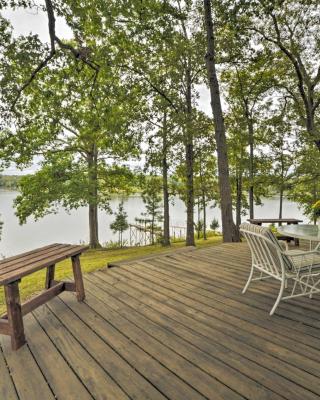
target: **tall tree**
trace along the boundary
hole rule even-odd
[[[296,154],[296,139],[295,141],[296,128],[292,122],[294,119],[292,113],[292,109],[290,110],[290,105],[284,98],[284,101],[279,101],[278,107],[276,112],[264,121],[263,127],[267,142],[269,143],[270,149],[270,155],[272,159],[272,166],[270,169],[270,174],[273,178],[269,180],[279,197],[279,219],[283,218],[283,202],[286,194],[292,183],[291,179],[293,175],[294,171],[293,167]]]
[[[171,193],[169,180],[170,166],[173,162],[174,158],[173,149],[175,143],[177,139],[176,134],[176,125],[173,120],[175,115],[161,97],[153,101],[151,109],[151,114],[148,120],[148,124],[149,128],[146,131],[146,139],[148,143],[148,147],[146,151],[146,166],[145,170],[148,171],[149,166],[153,170],[160,171],[162,176],[163,215],[163,239],[162,244],[165,246],[170,246],[170,218],[169,205]]]
[[[239,6],[234,3],[237,10],[237,14],[240,18],[244,17],[248,22],[248,29],[256,35],[267,49],[273,52],[283,66],[278,68],[279,73],[277,77],[278,83],[293,100],[300,120],[309,136],[309,140],[314,142],[320,151],[320,128],[318,114],[320,103],[320,63],[315,60],[319,60],[320,52],[319,44],[320,40],[318,27],[320,15],[320,3],[316,0],[288,0],[284,1],[268,0],[242,1],[242,14],[239,10]],[[253,16],[249,21],[247,17],[249,13]]]
[[[150,221],[150,227],[151,243],[154,244],[154,240],[157,226],[157,222],[161,221],[163,217],[162,218],[161,205],[161,190],[162,186],[161,181],[158,176],[153,175],[146,177],[144,190],[142,192],[142,198],[146,208],[146,212],[141,215],[148,217]]]
[[[222,79],[227,88],[229,103],[238,103],[239,107],[238,111],[242,116],[247,126],[247,141],[249,148],[249,215],[252,220],[254,217],[254,197],[255,175],[255,166],[254,153],[256,146],[259,142],[257,135],[255,130],[259,121],[259,114],[263,103],[265,103],[274,85],[273,78],[273,71],[271,67],[271,56],[267,56],[263,53],[259,53],[244,60],[239,65],[232,66],[228,65],[222,75]]]
[[[295,154],[294,174],[290,181],[291,185],[288,191],[288,197],[299,204],[306,216],[316,224],[316,219],[313,211],[312,206],[320,197],[320,153],[313,144],[308,146],[301,146],[301,149]]]
[[[110,228],[112,229],[114,233],[118,233],[119,237],[119,244],[122,249],[123,245],[123,232],[125,232],[129,227],[129,225],[127,221],[127,214],[124,209],[123,199],[118,205],[118,209],[115,215],[115,221],[110,224]]]
[[[216,61],[215,40],[212,15],[211,0],[204,0],[204,8],[205,24],[207,36],[207,48],[206,61],[209,87],[211,99],[211,105],[215,126],[215,134],[217,151],[219,182],[221,202],[221,210],[223,237],[224,242],[228,242],[239,241],[239,232],[233,221],[232,208],[231,186],[230,184],[229,171],[227,147],[225,127],[224,122],[221,104],[219,84],[216,69]]]
[[[121,174],[128,175],[127,169],[119,166],[110,167],[113,159],[121,157],[122,161],[127,160],[131,155],[138,154],[139,135],[135,135],[135,119],[140,113],[141,108],[136,104],[139,98],[137,91],[130,95],[130,88],[121,83],[121,78],[115,74],[113,69],[104,70],[93,79],[91,69],[86,66],[79,70],[62,53],[60,58],[56,56],[55,63],[41,72],[41,76],[24,89],[24,95],[15,106],[15,128],[2,133],[3,148],[1,152],[3,157],[16,162],[21,168],[31,162],[34,156],[42,156],[42,170],[36,174],[21,181],[21,194],[16,201],[20,221],[24,222],[29,215],[33,214],[39,217],[50,211],[54,203],[60,202],[67,208],[73,208],[88,204],[89,219],[90,247],[100,247],[98,235],[98,207],[107,208],[109,196],[112,190],[104,178],[109,174],[114,185],[113,175],[117,174],[119,179],[118,184],[122,182]],[[39,185],[43,185],[48,191],[44,190],[41,197],[43,201],[33,201],[32,189],[41,190]],[[14,71],[19,78],[24,72],[21,66],[13,58],[10,73]],[[55,188],[51,192],[48,182]],[[76,185],[75,176],[80,182]]]

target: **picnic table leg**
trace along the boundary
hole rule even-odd
[[[295,246],[299,246],[299,239],[295,238],[294,239]],[[292,224],[296,225],[299,223],[297,222],[293,222]],[[288,225],[292,225],[290,224],[292,223],[288,223]]]
[[[4,286],[7,310],[8,322],[10,326],[11,332],[11,345],[13,350],[17,350],[26,342],[24,332],[23,320],[22,318],[21,307],[19,289],[19,281],[15,281]]]
[[[48,289],[50,288],[54,279],[55,271],[55,265],[50,265],[52,266],[47,267],[46,275],[45,288]]]
[[[80,262],[80,257],[81,256],[77,255],[72,257],[72,263],[74,278],[75,288],[76,294],[78,301],[83,301],[85,298],[85,294],[83,281]]]

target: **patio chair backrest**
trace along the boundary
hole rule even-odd
[[[240,225],[240,231],[246,239],[250,248],[252,256],[252,260],[255,265],[263,269],[268,273],[274,276],[281,277],[283,272],[290,271],[293,269],[292,264],[288,257],[282,253],[282,249],[278,241],[270,229],[252,224],[244,223]]]

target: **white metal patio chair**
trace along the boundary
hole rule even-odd
[[[242,293],[245,293],[249,286],[250,282],[265,279],[274,278],[280,281],[280,290],[274,305],[271,310],[270,315],[274,313],[281,300],[289,299],[302,296],[308,296],[311,298],[313,294],[320,292],[320,244],[313,251],[289,250],[287,244],[279,242],[270,229],[252,224],[244,223],[240,225],[240,231],[247,241],[251,251],[252,261],[250,275]],[[259,275],[254,277],[257,272]]]

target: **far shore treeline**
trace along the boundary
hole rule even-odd
[[[21,180],[21,176],[17,175],[1,175],[0,173],[0,188],[10,189],[13,190],[17,190],[18,188],[19,181]]]
[[[285,213],[283,201],[285,195],[298,204],[311,222],[316,223],[318,217],[313,206],[320,198],[320,0],[218,0],[132,0],[128,1],[68,0],[55,1],[3,0],[0,4],[0,169],[4,171],[14,164],[18,170],[28,169],[38,159],[38,168],[35,173],[21,177],[2,177],[2,187],[18,188],[19,192],[14,205],[20,223],[26,223],[29,217],[36,219],[57,211],[60,206],[68,210],[87,207],[90,244],[92,248],[100,248],[98,224],[99,209],[110,213],[110,197],[115,194],[127,196],[140,190],[145,206],[142,217],[149,221],[152,230],[161,227],[161,244],[170,246],[170,203],[176,195],[184,202],[186,210],[185,226],[187,247],[195,245],[195,232],[202,232],[206,237],[206,230],[212,223],[206,214],[207,205],[213,203],[221,209],[221,229],[224,242],[240,241],[239,225],[248,211],[250,218],[254,218],[256,205],[261,204],[261,199],[275,194],[279,196],[279,204],[273,217],[281,218]],[[34,32],[17,36],[10,19],[1,10],[18,10],[44,18],[48,29],[46,40]],[[119,207],[116,225],[125,227],[125,209]],[[60,23],[67,25],[70,37],[64,38]]]

